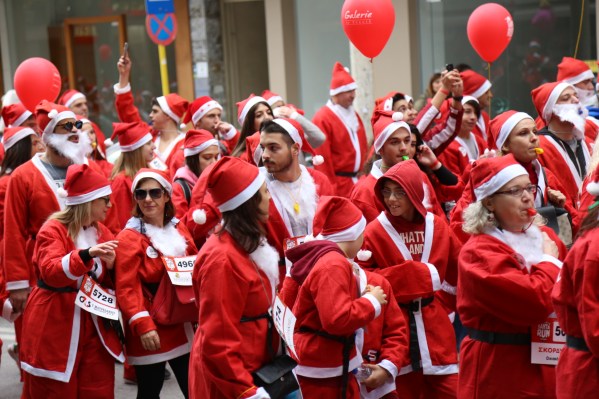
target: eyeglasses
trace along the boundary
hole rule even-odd
[[[384,198],[390,198],[391,196],[392,195],[399,199],[400,198],[406,197],[408,195],[402,190],[392,190],[384,188],[384,189],[381,190],[381,192]]]
[[[104,204],[107,205],[110,203],[110,196],[107,196],[103,197],[97,198],[98,200],[102,200],[106,203]]]
[[[512,187],[511,189],[503,191],[498,191],[494,193],[494,195],[503,194],[511,195],[512,196],[517,197],[521,197],[525,191],[535,196],[538,190],[538,186],[530,184],[525,187]]]
[[[161,188],[154,188],[152,189],[147,190],[141,189],[136,189],[134,192],[134,196],[136,200],[141,201],[146,199],[148,194],[153,199],[159,199],[163,196],[164,190]]]
[[[59,124],[55,126],[58,127],[62,127],[69,131],[72,131],[73,127],[76,127],[77,129],[81,129],[83,125],[83,122],[79,120],[78,121],[72,122],[70,122],[70,121],[63,124]]]

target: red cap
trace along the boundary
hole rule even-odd
[[[549,123],[553,114],[553,109],[562,92],[569,87],[574,87],[570,84],[565,82],[552,82],[550,83],[546,83],[534,89],[531,93],[533,102],[540,118],[547,124]]]
[[[122,152],[131,152],[141,147],[148,142],[152,140],[151,130],[150,126],[143,122],[134,122],[130,123],[113,123],[113,133],[110,139],[105,141],[106,146],[112,145],[113,140],[118,137],[120,148]]]
[[[33,129],[26,127],[22,127],[16,126],[18,127],[9,127],[5,129],[2,139],[2,143],[5,151],[7,151],[21,140],[30,135],[36,135],[36,133]]]
[[[357,89],[357,85],[355,81],[349,72],[349,69],[345,68],[340,62],[336,62],[333,68],[332,72],[332,76],[330,86],[330,95],[333,96],[343,92],[351,91]]]
[[[261,96],[266,100],[271,107],[276,103],[280,101],[284,102],[283,98],[279,95],[270,91],[270,90],[267,89],[263,91]]]
[[[597,197],[599,196],[599,167],[596,167],[592,174],[589,182],[586,187],[587,192],[592,195],[592,196]]]
[[[562,62],[558,65],[557,82],[565,82],[574,85],[588,79],[594,79],[594,75],[589,66],[584,62],[580,60],[574,58],[568,57],[563,57]]]
[[[2,117],[4,121],[5,126],[10,127],[15,127],[19,126],[29,118],[32,114],[32,112],[26,109],[22,103],[17,103],[15,104],[7,105],[2,108]]]
[[[214,146],[218,147],[219,143],[209,131],[201,129],[199,130],[193,130],[193,129],[186,132],[184,143],[184,156],[186,157],[196,155],[200,153],[209,147]]]
[[[156,98],[156,100],[164,113],[166,114],[178,124],[180,123],[184,116],[184,115],[188,108],[189,102],[174,92],[165,96],[161,96]]]
[[[35,110],[36,121],[43,134],[53,133],[54,129],[61,120],[72,118],[70,119],[76,119],[75,114],[70,109],[65,106],[53,103],[43,99],[36,107]]]
[[[76,90],[74,90],[70,89],[70,90],[65,91],[62,96],[58,99],[58,104],[63,105],[67,107],[69,107],[76,101],[80,99],[86,99],[86,96],[82,93]]]
[[[401,128],[406,129],[410,134],[410,128],[408,124],[402,121],[404,115],[400,112],[376,110],[372,118],[373,126],[373,134],[375,139],[374,144],[375,153],[379,154],[384,144],[394,132]]]
[[[506,184],[515,178],[522,175],[527,175],[528,173],[521,164],[517,162],[512,153],[501,157],[480,159],[474,162],[470,177],[476,200],[480,201],[492,195]]]
[[[159,170],[147,168],[141,168],[136,174],[133,180],[131,188],[131,192],[133,193],[137,187],[141,180],[148,178],[156,180],[168,193],[170,197],[172,193],[172,186],[171,181],[169,176],[166,172]]]
[[[252,93],[249,97],[237,103],[236,104],[238,108],[238,121],[240,126],[242,126],[249,111],[257,104],[262,102],[268,105],[268,103],[263,97],[257,96]]]
[[[209,112],[214,109],[219,109],[222,111],[222,106],[215,100],[208,96],[203,96],[194,100],[190,105],[184,118],[183,123],[187,124],[191,121],[195,127],[199,120]]]
[[[86,164],[75,164],[68,167],[64,185],[64,189],[59,189],[59,195],[66,197],[65,205],[76,205],[86,203],[98,198],[108,196],[112,193],[110,183],[104,175],[91,168]]]
[[[471,70],[467,70],[460,73],[463,83],[463,96],[469,95],[474,97],[478,99],[480,97],[488,91],[492,86],[491,82],[481,75]]]
[[[514,128],[519,122],[525,119],[531,119],[534,123],[534,119],[529,115],[525,113],[512,110],[509,110],[497,116],[490,122],[490,129],[492,137],[495,139],[496,148],[500,150]]]
[[[321,196],[313,220],[313,235],[318,239],[326,239],[335,242],[354,241],[363,233],[366,226],[366,221],[362,213],[349,199],[336,196]]]
[[[322,164],[325,160],[320,156],[315,154],[314,150],[306,139],[305,136],[304,131],[300,124],[295,120],[287,118],[276,118],[271,121],[278,124],[281,128],[287,132],[294,142],[300,145],[300,149],[305,152],[309,153],[313,155],[313,164],[317,166]]]
[[[251,163],[257,167],[260,163],[263,152],[263,150],[260,146],[260,130],[245,138],[246,144],[246,149],[245,153],[247,158],[247,161]]]

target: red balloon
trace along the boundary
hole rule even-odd
[[[472,13],[469,18],[467,26],[467,32],[468,38],[472,46],[482,59],[490,63],[496,60],[506,48],[511,40],[513,34],[514,28],[513,20],[509,12],[501,5],[494,3],[487,3],[476,8]]]
[[[36,57],[25,60],[21,63],[15,72],[14,79],[14,87],[19,98],[23,104],[29,111],[34,112],[36,107],[41,100],[47,100],[54,103],[60,92],[61,86],[61,79],[60,74],[56,67],[49,61],[43,58]]]
[[[371,59],[379,55],[385,46],[393,30],[395,19],[395,13],[391,0],[345,0],[341,14],[341,22],[345,33],[348,38],[361,53]]]

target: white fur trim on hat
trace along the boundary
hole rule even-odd
[[[503,145],[509,136],[511,132],[518,123],[525,119],[531,119],[534,123],[534,119],[526,113],[522,112],[518,112],[509,117],[503,124],[501,128],[498,136],[496,140],[496,148],[501,149]]]
[[[277,95],[278,96],[273,96],[267,100],[268,104],[272,107],[275,103],[280,101],[284,102],[283,98],[282,97]]]
[[[332,96],[345,92],[356,90],[358,87],[356,82],[353,82],[346,85],[341,86],[334,89],[330,89],[330,93],[329,91],[330,96]]]
[[[80,99],[86,99],[86,97],[83,93],[79,92],[77,92],[67,101],[65,102],[65,106],[68,107],[69,107],[76,101]]]
[[[284,129],[290,136],[295,143],[299,144],[301,149],[303,142],[300,135],[298,131],[292,124],[287,121],[283,119],[276,118],[272,120],[272,121],[276,123]]]
[[[594,79],[594,75],[592,71],[588,68],[587,70],[573,77],[566,79],[563,80],[563,82],[570,83],[568,84],[574,85],[588,79]]]
[[[529,174],[520,164],[513,164],[503,169],[489,180],[478,187],[474,189],[476,200],[480,201],[490,196],[500,189],[503,186],[516,177]]]
[[[195,223],[198,224],[202,225],[206,223],[207,218],[206,213],[203,209],[197,209],[192,212],[192,218]]]
[[[463,97],[461,102],[463,106],[464,105],[468,102],[473,101],[479,104],[479,102],[477,98],[473,96],[468,95]]]
[[[318,166],[323,164],[324,162],[324,157],[321,155],[314,155],[312,159],[312,163],[314,166]]]
[[[91,192],[77,196],[67,196],[65,201],[65,205],[70,205],[68,206],[83,204],[102,197],[108,196],[112,193],[110,184],[106,186],[102,187]]]
[[[202,117],[207,113],[213,109],[218,109],[222,110],[223,109],[221,105],[216,101],[215,100],[211,100],[202,105],[198,110],[196,110],[192,116],[192,120],[194,127]]]
[[[14,122],[10,127],[16,127],[21,126],[21,124],[25,122],[32,114],[32,112],[28,110],[25,110]]]
[[[65,119],[76,119],[75,115],[72,111],[68,110],[69,111],[63,111],[59,113],[56,109],[52,109],[48,114],[50,120],[48,124],[43,131],[43,134],[53,133],[56,126],[59,122]]]
[[[393,122],[386,126],[384,130],[379,134],[374,143],[375,151],[378,154],[386,142],[393,133],[399,129],[403,128],[410,132],[410,127],[406,122],[400,121],[398,122]]]
[[[131,152],[141,147],[147,143],[148,142],[152,140],[152,136],[151,133],[148,133],[141,138],[141,139],[134,143],[130,145],[121,145],[120,147],[122,152]]]
[[[210,139],[203,143],[198,146],[191,148],[184,148],[184,156],[186,157],[196,155],[207,149],[208,147],[213,146],[217,146],[218,148],[219,142],[215,139]]]
[[[491,82],[489,80],[485,80],[485,82],[476,90],[470,95],[476,98],[478,98],[480,97],[488,91],[492,86]]]
[[[339,242],[353,241],[359,238],[359,236],[363,233],[365,229],[367,224],[366,219],[362,216],[360,220],[355,224],[347,229],[330,235],[324,235],[320,234],[315,238],[319,239],[323,239],[338,243]]]
[[[137,186],[142,179],[149,178],[156,180],[168,193],[170,197],[172,193],[172,185],[169,181],[165,179],[159,174],[151,171],[146,171],[148,172],[143,172],[136,175],[134,180],[132,181],[131,191],[133,194]]]
[[[265,180],[265,176],[259,172],[255,179],[241,192],[234,197],[223,203],[218,206],[219,211],[223,212],[230,211],[235,209],[244,203],[252,197],[261,187]]]
[[[587,192],[591,195],[595,197],[599,196],[599,182],[590,182],[586,187]]]
[[[161,96],[156,98],[156,100],[158,103],[163,112],[166,114],[178,124],[180,123],[181,119],[181,118],[172,111],[169,106],[165,96]]]
[[[561,94],[565,89],[569,87],[573,87],[570,83],[562,82],[555,86],[555,87],[550,94],[543,108],[542,117],[544,121],[548,124],[550,121],[553,114],[553,108],[557,102]]]
[[[6,140],[2,140],[4,147],[5,151],[6,151],[10,148],[16,144],[21,140],[30,135],[36,135],[36,133],[33,129],[29,128],[23,128],[11,137]]]
[[[242,110],[240,116],[239,114],[238,121],[240,126],[243,126],[243,123],[250,109],[255,105],[261,102],[269,103],[262,97],[258,96],[254,96],[247,101]]]

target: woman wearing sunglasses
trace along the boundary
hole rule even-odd
[[[141,122],[133,123],[113,123],[113,133],[110,139],[106,141],[108,146],[112,145],[112,140],[118,137],[121,153],[115,163],[111,175],[114,207],[110,211],[115,215],[109,214],[109,220],[116,219],[116,226],[109,226],[115,234],[125,227],[126,223],[130,219],[133,206],[131,194],[131,187],[133,178],[140,169],[148,167],[149,162],[153,159],[155,147],[150,131],[150,127],[146,124]]]
[[[464,212],[464,230],[472,236],[459,252],[457,306],[462,323],[469,333],[461,344],[458,398],[555,398],[555,366],[540,364],[546,361],[546,353],[533,358],[538,349],[532,350],[531,335],[542,329],[553,311],[551,294],[562,264],[559,258],[565,254],[565,248],[559,239],[551,239],[545,226],[538,227],[533,204],[538,187],[532,184],[527,170],[511,154],[498,158],[483,159],[474,164],[471,175],[475,201]]]
[[[175,375],[180,388],[186,398],[188,393],[188,374],[189,354],[194,332],[191,323],[181,323],[169,325],[156,324],[150,316],[151,302],[166,271],[165,265],[169,264],[169,258],[183,258],[196,255],[197,250],[186,227],[175,216],[175,210],[171,200],[172,186],[165,172],[145,168],[139,170],[133,180],[131,188],[135,205],[132,216],[118,236],[119,243],[115,268],[116,274],[117,297],[121,310],[125,327],[127,362],[135,367],[138,385],[138,398],[158,398],[163,384],[166,361],[168,361]]]
[[[116,330],[110,328],[110,322],[118,319],[118,310],[111,277],[117,244],[112,234],[102,223],[110,206],[110,185],[105,176],[86,165],[73,165],[68,168],[64,188],[60,193],[65,199],[65,210],[53,213],[37,234],[34,255],[34,263],[38,278],[37,286],[33,288],[23,315],[23,332],[20,351],[24,379],[23,396],[33,398],[114,398],[114,360],[124,361],[124,355]]]

